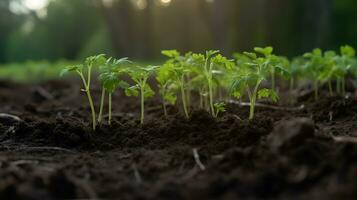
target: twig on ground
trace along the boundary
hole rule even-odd
[[[206,168],[202,163],[200,160],[200,158],[198,152],[196,148],[194,148],[193,151],[193,156],[196,163],[201,170],[204,171]]]
[[[4,113],[0,113],[0,118],[5,119],[11,119],[18,122],[24,121],[22,119],[17,116],[10,114]]]
[[[304,109],[305,107],[306,106],[302,105],[298,107],[284,107],[269,105],[264,104],[260,103],[256,103],[255,106],[258,107],[270,109],[274,110],[291,111],[298,111]],[[231,100],[225,101],[230,104],[234,104],[245,107],[249,107],[250,105],[250,103],[248,102],[241,102],[233,100]]]
[[[35,91],[42,97],[47,100],[53,100],[54,98],[52,94],[42,87],[39,86],[35,88]]]
[[[344,136],[332,136],[332,138],[335,142],[342,143],[357,143],[357,139],[356,137]]]
[[[131,113],[112,113],[112,115],[110,116],[115,117],[125,117],[123,116],[133,117],[131,118],[135,117],[135,114]],[[103,118],[108,118],[109,116],[109,114],[105,114],[104,113]]]
[[[10,163],[10,164],[14,166],[25,165],[35,165],[39,164],[39,161],[37,160],[16,160],[18,161],[14,161]]]
[[[29,147],[26,146],[22,147],[3,147],[6,148],[9,150],[18,151],[60,151],[68,153],[75,153],[77,152],[69,149],[58,147]]]
[[[138,184],[141,184],[142,183],[142,179],[140,174],[135,164],[132,164],[132,170],[133,168],[135,178]]]

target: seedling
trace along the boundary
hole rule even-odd
[[[226,110],[226,104],[222,102],[220,103],[215,103],[214,106],[215,110],[214,117],[215,117],[217,118],[219,114],[225,112]]]
[[[269,98],[275,102],[279,99],[275,91],[271,89],[265,89],[267,88],[260,89],[261,83],[265,80],[266,74],[270,72],[270,59],[266,57],[258,57],[256,53],[245,52],[244,55],[246,55],[249,60],[248,62],[244,63],[245,66],[249,66],[245,69],[238,70],[235,78],[232,83],[231,92],[233,96],[239,99],[243,96],[244,90],[247,92],[250,103],[250,111],[249,118],[250,120],[254,118],[255,105],[257,100],[263,98]]]
[[[125,92],[127,96],[139,96],[140,94],[141,110],[141,114],[140,123],[143,124],[144,122],[144,111],[145,99],[152,97],[155,93],[147,82],[150,76],[154,74],[158,68],[158,66],[153,66],[143,67],[137,66],[132,68],[128,68],[127,71],[128,74],[135,83],[136,84],[127,88],[126,88]]]
[[[131,61],[128,60],[128,58],[123,58],[119,59],[109,58],[106,62],[106,64],[101,67],[101,72],[99,77],[102,84],[102,93],[101,97],[100,110],[98,116],[98,123],[101,123],[104,104],[105,94],[108,93],[108,124],[111,125],[112,111],[112,95],[115,90],[119,87],[126,88],[128,87],[128,83],[120,79],[120,75],[124,73],[126,70],[125,65],[131,64]]]
[[[308,59],[308,60],[304,67],[305,67],[304,72],[306,76],[307,76],[313,81],[314,95],[316,101],[318,100],[319,92],[319,84],[321,80],[321,76],[320,76],[322,69],[323,71],[324,64],[324,60],[323,58],[321,49],[317,48],[318,49],[314,49],[311,53],[306,53],[305,52],[304,57]]]
[[[180,89],[181,96],[184,113],[187,119],[189,117],[187,98],[187,94],[186,92],[187,86],[187,79],[186,81],[187,76],[191,71],[193,69],[188,68],[187,59],[190,55],[190,53],[186,54],[185,56],[181,56],[179,52],[175,50],[165,50],[161,53],[169,58],[169,60],[167,60],[166,64],[170,64],[167,66],[169,67],[168,71],[170,71],[170,78],[171,76],[173,81],[174,80]]]
[[[288,70],[289,62],[286,58],[282,57],[279,57],[273,54],[273,48],[269,46],[264,48],[258,47],[254,48],[254,51],[261,54],[265,57],[265,62],[264,64],[266,69],[269,74],[270,72],[271,80],[271,89],[276,92],[277,92],[276,85],[276,76],[279,75],[285,78],[289,77],[290,76]]]
[[[340,72],[340,76],[338,80],[338,82],[340,82],[341,89],[340,89],[343,96],[345,96],[346,90],[345,82],[345,78],[349,71],[351,69],[354,62],[354,58],[356,54],[355,49],[350,46],[346,45],[347,46],[342,46],[340,49],[341,56],[339,58],[338,63],[337,67],[338,66]]]
[[[216,110],[216,108],[220,109],[220,106],[215,106],[214,101],[214,83],[215,79],[219,86],[220,85],[216,75],[219,75],[224,74],[224,69],[232,69],[234,64],[233,63],[233,62],[224,57],[220,54],[219,55],[219,51],[215,51],[211,50],[212,51],[206,51],[206,55],[198,54],[194,54],[193,53],[192,58],[196,64],[200,66],[201,68],[202,73],[205,77],[207,86],[209,99],[210,111],[213,117],[217,117],[219,111]]]
[[[174,67],[172,63],[166,63],[158,69],[156,79],[158,83],[159,92],[161,96],[162,100],[162,104],[164,112],[165,117],[167,117],[168,116],[166,107],[168,103],[171,104],[175,104],[177,97],[176,93],[177,89],[175,82],[172,78],[171,69],[175,68]]]
[[[105,62],[106,60],[104,55],[100,53],[100,55],[88,57],[86,59],[84,64],[69,66],[67,67],[61,71],[61,76],[68,72],[73,72],[77,73],[80,77],[83,83],[84,89],[81,90],[85,92],[86,92],[90,107],[92,116],[92,126],[93,130],[96,130],[96,114],[94,106],[90,88],[91,84],[91,78],[92,68],[95,67],[102,66]]]

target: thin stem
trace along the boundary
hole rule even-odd
[[[104,104],[105,96],[105,89],[106,88],[102,87],[102,92],[101,97],[100,108],[98,116],[98,123],[100,124],[102,121],[102,117]]]
[[[91,82],[90,81],[86,82],[86,80],[83,75],[82,73],[77,71],[77,72],[80,76],[83,82],[85,89],[85,91],[87,95],[88,100],[90,105],[92,117],[92,126],[93,130],[96,130],[96,113],[95,111],[93,102],[92,97],[90,91],[90,85],[86,85]],[[90,73],[89,74],[90,76]]]
[[[108,107],[109,105],[108,111],[109,113],[108,118],[109,116],[108,121],[109,127],[111,125],[112,113],[112,93],[109,93],[108,96],[108,102],[109,100],[108,105],[109,103]]]
[[[341,78],[341,84],[342,94],[344,97],[346,92],[345,79],[344,78]]]
[[[181,94],[183,106],[184,112],[187,119],[189,118],[189,116],[187,108],[186,99],[184,87],[184,85],[182,81],[180,85],[181,90]]]
[[[250,109],[249,120],[252,120],[254,118],[255,108],[255,107],[257,96],[258,91],[261,81],[258,81],[254,89],[253,94],[248,87],[247,91],[248,89],[248,95],[250,100],[251,106],[250,104]]]
[[[290,90],[291,94],[294,89],[295,83],[295,79],[292,77],[290,80]]]
[[[328,81],[329,95],[332,96],[333,96],[333,92],[331,80]]]
[[[141,89],[140,87],[141,91],[141,114],[140,123],[143,124],[144,122],[144,105],[145,95],[144,97],[145,93],[144,95],[145,91],[145,83],[141,84]]]
[[[202,110],[203,107],[203,96],[201,92],[199,95],[199,105]]]
[[[336,80],[336,88],[337,94],[341,94],[341,82],[339,78]]]
[[[161,91],[162,100],[162,104],[165,118],[167,118],[168,114],[167,113],[166,102],[164,96],[165,98],[166,90],[164,86]]]
[[[186,90],[186,98],[187,106],[190,107],[191,105],[191,90],[189,86]],[[189,76],[186,76],[186,82],[190,81],[189,80]]]
[[[272,81],[271,85],[272,84],[271,86],[273,91],[277,91],[276,90],[275,86],[276,88],[275,83],[275,70],[273,70],[271,74],[271,80],[272,78],[271,83]]]
[[[167,111],[166,104],[165,100],[162,100],[162,104],[164,112],[165,119],[166,118],[168,117]]]
[[[213,89],[212,82],[210,79],[208,82],[209,96],[209,100],[211,113],[214,118],[215,108],[214,110],[213,97]]]

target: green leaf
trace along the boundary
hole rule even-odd
[[[348,45],[344,45],[346,46],[342,46],[340,49],[341,55],[343,56],[350,57],[350,58],[355,56],[356,53],[354,48]]]
[[[83,69],[83,65],[72,65],[74,66],[69,66],[65,67],[62,71],[61,69],[60,76],[64,76],[66,73],[70,72],[81,71]]]
[[[242,98],[242,93],[238,91],[234,91],[232,94],[232,96],[238,99]]]
[[[176,58],[180,56],[180,53],[176,50],[165,50],[161,51],[162,54],[170,58]]]
[[[152,89],[149,84],[146,84],[144,90],[144,95],[145,99],[153,97],[155,94],[155,93]]]
[[[223,102],[218,102],[220,103],[215,103],[214,106],[215,109],[217,114],[220,113],[221,113],[226,111],[226,104]]]
[[[258,56],[254,53],[248,52],[244,52],[243,54],[248,57],[252,59],[256,59],[257,57]]]
[[[266,56],[267,56],[271,55],[273,51],[273,47],[269,46],[264,48],[259,47],[255,47],[254,50],[255,51],[258,53],[262,54]]]
[[[139,96],[140,90],[139,86],[137,85],[133,85],[135,86],[127,87],[125,90],[126,97],[127,96]]]
[[[217,50],[209,50],[207,51],[206,52],[206,58],[209,58],[215,55],[216,54],[217,54],[221,51]]]
[[[164,97],[163,97],[165,101],[173,105],[174,104],[176,103],[177,99],[177,98],[176,94],[171,92],[166,92],[168,93],[165,93]]]
[[[93,66],[100,67],[101,65],[105,65],[105,64],[107,60],[107,57],[106,59],[105,54],[98,54],[100,55],[91,56],[86,58],[85,61],[86,66]]]
[[[258,97],[259,99],[266,98],[270,98],[273,102],[277,102],[279,98],[277,94],[274,90],[268,89],[262,89],[258,91]]]

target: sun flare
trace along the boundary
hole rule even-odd
[[[40,10],[46,7],[48,3],[48,0],[24,0],[24,2],[23,2],[25,7],[31,10]]]

